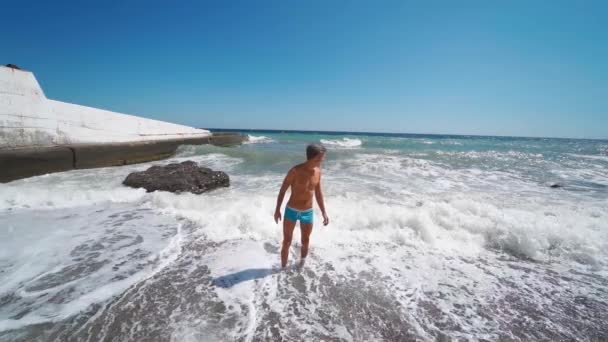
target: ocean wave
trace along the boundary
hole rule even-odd
[[[341,148],[354,148],[362,146],[362,142],[360,139],[343,137],[345,138],[339,139],[321,139],[320,142],[325,145],[327,146]]]
[[[406,156],[368,153],[359,153],[352,158],[339,160],[327,164],[325,168],[329,171],[337,173],[355,183],[360,184],[364,182],[376,187],[387,185],[396,189],[403,188],[415,193],[434,193],[446,191],[503,191],[507,192],[514,191],[548,191],[537,183],[531,183],[526,177],[511,173],[506,170],[479,169],[476,164],[465,168],[450,168],[444,161],[428,160],[426,156],[420,156],[415,153]]]
[[[246,140],[245,144],[252,144],[265,143],[269,143],[276,142],[275,140],[269,137],[265,136],[261,136],[247,135],[247,142]]]
[[[437,150],[434,154],[440,155],[444,155],[458,157],[462,157],[470,159],[490,159],[504,161],[510,159],[523,159],[528,160],[539,159],[543,159],[543,154],[541,153],[524,152],[512,150],[506,151],[497,151],[493,150],[485,151],[449,151]]]
[[[316,247],[329,249],[338,241],[346,246],[352,246],[354,254],[357,248],[370,244],[393,244],[422,247],[421,243],[449,255],[476,255],[485,250],[497,250],[519,258],[542,260],[559,257],[579,263],[595,265],[602,260],[606,260],[606,253],[602,252],[602,242],[606,233],[598,229],[606,212],[604,208],[587,204],[573,207],[570,202],[543,204],[536,199],[507,201],[502,196],[471,192],[467,194],[453,193],[404,194],[388,201],[384,195],[366,191],[363,185],[358,192],[348,191],[350,182],[334,182],[330,176],[326,176],[326,183],[334,194],[347,194],[331,196],[331,229],[323,230],[323,240],[313,241]],[[272,220],[275,198],[274,183],[280,183],[278,176],[274,182],[266,179],[258,189],[255,196],[241,196],[234,192],[224,193],[220,196],[199,196],[188,194],[177,195],[160,192],[153,194],[153,206],[168,214],[176,215],[197,223],[205,237],[217,242],[234,239],[249,239],[257,241],[278,240],[277,229]],[[315,209],[315,222],[322,221],[319,212]],[[581,229],[572,230],[575,226]]]
[[[198,146],[183,146],[175,157],[157,162],[115,167],[84,170],[76,170],[44,175],[23,179],[0,185],[0,210],[9,209],[47,209],[52,210],[76,207],[81,207],[111,203],[135,203],[145,200],[148,195],[143,188],[135,189],[123,185],[122,181],[132,172],[145,170],[153,165],[162,165],[190,160],[212,169],[230,172],[239,164],[244,161],[240,158],[231,157],[220,153],[196,154]]]
[[[566,153],[569,155],[576,158],[580,158],[594,160],[607,161],[608,163],[608,156],[600,155],[586,155],[582,154]]]
[[[445,140],[440,142],[441,145],[453,145],[462,146],[463,144],[461,142],[453,140]]]
[[[139,165],[137,167],[113,168],[108,168],[89,170],[78,170],[39,176],[15,181],[5,184],[0,184],[0,210],[5,209],[57,209],[95,205],[106,203],[121,203],[136,202],[142,199],[146,194],[145,189],[134,189],[123,186],[121,182],[130,172],[143,170],[147,167]]]

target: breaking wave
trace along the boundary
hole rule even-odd
[[[275,140],[269,137],[265,136],[261,136],[247,135],[247,140],[245,143],[249,144],[266,143],[270,143],[275,142]]]
[[[360,139],[343,137],[345,138],[339,139],[321,139],[320,142],[325,145],[330,147],[339,148],[353,148],[362,146],[362,142]]]

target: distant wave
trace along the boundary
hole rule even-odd
[[[360,147],[362,145],[362,141],[358,139],[344,137],[343,139],[337,139],[333,140],[329,139],[321,139],[320,142],[325,145],[333,147],[350,148]]]
[[[441,141],[440,144],[443,145],[464,145],[461,142],[452,140],[444,140],[446,141]]]
[[[597,160],[608,161],[608,156],[598,155],[586,155],[582,154],[566,153],[569,155],[574,157],[588,159]]]
[[[275,140],[266,136],[261,136],[247,135],[247,140],[245,143],[249,144],[264,143],[268,143],[275,142]]]

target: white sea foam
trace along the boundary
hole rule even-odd
[[[321,139],[320,142],[325,145],[334,148],[354,148],[362,146],[362,142],[360,139],[343,137],[345,138],[339,139]]]
[[[531,184],[505,173],[475,170],[451,171],[424,160],[393,156],[361,154],[351,164],[339,163],[328,166],[324,177],[331,207],[334,224],[324,234],[354,246],[375,241],[379,243],[391,243],[395,237],[404,244],[413,245],[422,243],[457,254],[490,248],[528,257],[543,259],[558,252],[552,248],[557,243],[566,258],[579,246],[586,246],[583,253],[591,253],[589,259],[605,258],[600,242],[602,221],[591,213],[606,213],[606,207],[599,204],[587,203],[573,206],[566,197],[563,202],[552,201],[543,205],[543,195],[552,191],[541,184],[535,185],[538,195],[527,198],[512,198],[507,195],[515,189],[530,189]],[[236,190],[225,190],[203,197],[188,194],[176,195],[162,192],[153,194],[153,205],[166,212],[193,220],[201,226],[205,236],[215,241],[243,238],[260,241],[277,239],[277,228],[271,221],[277,186],[282,179],[278,176],[257,179],[257,188],[246,191],[248,195]],[[248,179],[233,177],[234,188],[244,188]],[[327,236],[321,241],[315,241],[315,245],[332,245],[336,242]],[[572,228],[584,222],[590,227],[586,234]],[[379,172],[384,179],[374,178]],[[457,190],[452,194],[445,192]]]
[[[0,317],[0,331],[18,328],[25,325],[65,319],[87,309],[91,304],[103,302],[123,292],[132,285],[151,276],[171,263],[179,252],[182,237],[179,226],[175,226],[170,217],[163,217],[151,210],[145,210],[129,205],[108,204],[99,206],[33,214],[21,211],[3,219],[3,225],[11,226],[10,230],[0,232],[4,245],[0,252],[0,259],[8,261],[3,267],[3,280],[0,286],[0,293],[14,293],[26,303],[28,314],[19,319]],[[18,304],[8,304],[4,310],[19,310]]]
[[[475,160],[487,158],[487,159],[498,160],[502,161],[512,159],[526,159],[530,160],[537,159],[542,159],[543,155],[540,153],[533,153],[517,151],[510,150],[508,151],[500,151],[491,150],[487,151],[437,151],[436,153],[439,155],[444,155],[462,157],[471,159]]]
[[[247,141],[244,143],[251,144],[266,143],[270,143],[275,142],[275,140],[269,137],[265,136],[261,136],[247,135]]]
[[[122,181],[130,171],[137,171],[142,170],[142,166],[125,168],[114,168],[90,170],[81,170],[50,174],[16,181],[6,184],[0,184],[0,209],[11,209],[23,208],[40,209],[44,208],[53,209],[95,205],[107,202],[124,203],[135,202],[141,199],[145,194],[145,190],[128,188],[121,185]]]
[[[223,170],[229,172],[244,160],[217,153],[211,153],[203,155],[193,155],[193,150],[197,146],[185,146],[185,148],[173,158],[157,162],[120,167],[116,167],[87,170],[78,170],[44,175],[15,181],[5,184],[0,184],[0,210],[25,208],[38,209],[56,209],[97,205],[108,202],[117,203],[131,203],[143,200],[146,195],[145,189],[134,189],[124,186],[122,182],[130,172],[142,171],[153,165],[176,163],[191,160],[209,168]]]
[[[455,140],[442,140],[441,139],[440,144],[445,145],[454,145],[461,146],[463,145],[462,142]]]
[[[568,155],[578,158],[588,159],[595,160],[604,161],[608,161],[608,156],[600,155],[590,155],[578,154],[568,153]]]

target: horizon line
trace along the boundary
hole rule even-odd
[[[396,132],[383,132],[361,131],[356,131],[312,130],[308,129],[302,130],[289,129],[247,128],[216,128],[200,128],[212,131],[232,131],[255,132],[265,132],[288,133],[318,133],[341,134],[366,135],[391,135],[395,136],[399,135],[426,136],[437,136],[460,137],[471,137],[486,138],[490,137],[497,138],[509,138],[532,139],[545,139],[578,140],[608,141],[608,138],[585,138],[563,137],[533,136],[498,135],[468,134],[440,133],[418,133]]]

